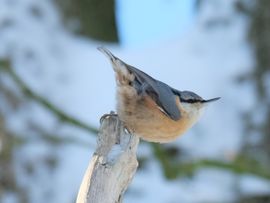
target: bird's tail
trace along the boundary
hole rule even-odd
[[[134,74],[131,73],[128,68],[128,65],[118,58],[112,54],[109,50],[104,47],[98,47],[97,49],[103,53],[110,61],[116,74],[116,79],[118,84],[121,85],[127,85],[131,83],[135,78]]]

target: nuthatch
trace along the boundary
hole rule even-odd
[[[148,141],[164,143],[172,141],[189,129],[196,123],[207,103],[215,101],[219,99],[219,97],[207,100],[202,99],[201,97],[194,93],[189,91],[179,91],[162,82],[155,79],[138,69],[127,64],[115,56],[108,50],[102,47],[97,48],[108,57],[111,62],[116,75],[117,87],[117,112],[120,120],[124,122],[125,127],[131,132],[139,136],[143,139]]]

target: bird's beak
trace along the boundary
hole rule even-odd
[[[109,57],[109,59],[112,63],[116,63],[115,62],[117,58],[117,57],[114,56],[109,50],[104,47],[98,47],[97,49],[103,53],[108,59]]]
[[[208,100],[203,100],[202,103],[208,103],[216,101],[220,99],[220,97],[215,97],[217,98],[213,98]]]

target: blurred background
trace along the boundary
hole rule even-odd
[[[82,178],[96,145],[96,137],[100,116],[115,109],[115,87],[114,74],[108,60],[95,48],[101,45],[105,46],[126,62],[139,68],[156,78],[180,90],[191,90],[205,98],[222,97],[219,101],[210,105],[198,123],[182,137],[169,144],[152,144],[141,142],[138,150],[139,168],[131,185],[125,195],[124,202],[131,203],[269,203],[270,199],[270,31],[270,1],[229,0],[99,0],[0,0],[0,203],[69,203],[74,202]]]

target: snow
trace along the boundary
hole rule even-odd
[[[249,195],[258,195],[269,194],[270,192],[270,185],[269,181],[265,181],[264,179],[261,179],[257,177],[251,176],[243,176],[242,178],[241,187],[242,191],[241,189],[242,194]]]
[[[242,141],[240,112],[255,107],[255,95],[251,85],[240,86],[232,79],[240,74],[249,71],[253,64],[251,51],[245,41],[246,19],[236,13],[232,6],[233,1],[221,0],[215,5],[207,4],[198,15],[193,25],[187,30],[187,34],[180,37],[174,37],[148,46],[131,48],[105,44],[114,54],[128,63],[137,67],[156,78],[180,90],[191,90],[206,98],[221,96],[221,100],[209,106],[199,122],[188,132],[174,143],[196,158],[207,158],[225,159],[236,154]],[[0,2],[0,27],[3,22],[10,22],[10,25],[0,29],[0,57],[11,57],[13,65],[16,71],[33,90],[49,100],[65,112],[90,124],[98,126],[100,116],[113,110],[115,105],[115,84],[113,71],[107,59],[95,48],[101,44],[84,38],[80,38],[69,33],[62,27],[59,15],[51,1],[19,0],[15,1],[4,0]],[[19,110],[11,113],[7,110],[4,101],[0,101],[0,110],[6,113],[8,127],[22,136],[31,137],[33,141],[24,146],[19,147],[15,153],[16,173],[20,184],[27,188],[31,202],[55,202],[68,203],[74,200],[82,178],[95,146],[95,137],[82,130],[66,125],[59,125],[59,121],[51,114],[34,102],[28,102]],[[125,197],[126,202],[133,203],[137,202],[174,203],[179,202],[192,203],[226,201],[231,202],[235,196],[235,175],[225,171],[211,170],[200,170],[192,179],[182,178],[170,182],[164,178],[158,161],[154,160],[149,146],[140,143],[138,155],[151,157],[145,169],[138,171]],[[87,147],[81,145],[71,144],[51,146],[35,138],[37,133],[27,127],[29,123],[40,123],[45,131],[52,132],[58,136],[63,137],[69,135],[87,144]],[[241,187],[246,193],[269,191],[269,182],[262,183],[255,178],[247,176],[241,183]],[[218,29],[205,29],[207,23],[212,16],[227,20],[228,24]],[[23,166],[27,162],[38,164],[34,176],[26,175]],[[41,162],[47,157],[51,157],[60,160],[52,171]],[[40,10],[41,16],[37,17],[28,12],[34,6]],[[7,193],[3,202],[8,203],[17,200]],[[6,85],[14,89],[15,85],[5,77],[1,76]]]

